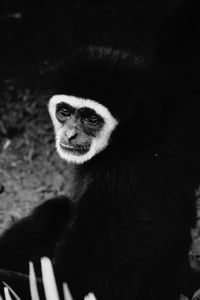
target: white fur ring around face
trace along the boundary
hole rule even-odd
[[[107,147],[111,134],[119,122],[114,118],[110,111],[103,105],[93,100],[80,98],[72,96],[64,95],[54,95],[49,101],[49,108],[48,106],[50,116],[53,124],[56,138],[56,147],[57,151],[62,158],[67,161],[72,163],[81,164],[89,160]],[[95,111],[101,117],[104,122],[103,126],[96,136],[92,140],[89,151],[82,155],[76,155],[69,152],[64,151],[60,145],[60,141],[62,137],[63,133],[63,125],[57,120],[56,115],[56,108],[59,103],[64,103],[69,105],[76,109],[85,108],[89,108]]]

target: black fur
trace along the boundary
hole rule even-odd
[[[133,300],[178,300],[180,291],[180,269],[183,264],[188,265],[188,252],[191,240],[190,229],[195,223],[195,189],[199,182],[200,124],[198,99],[176,80],[169,71],[153,62],[149,63],[130,54],[106,48],[90,47],[77,53],[69,60],[62,62],[55,74],[55,79],[51,84],[52,94],[67,94],[96,100],[108,107],[113,115],[119,120],[119,124],[112,136],[108,147],[89,161],[77,168],[77,191],[80,196],[77,202],[71,202],[66,198],[54,199],[36,209],[34,213],[7,231],[0,240],[0,268],[27,273],[28,259],[37,264],[40,257],[45,255],[52,259],[59,284],[64,281],[68,283],[75,300],[80,300],[89,292],[93,292],[99,300],[122,299]],[[11,286],[16,283],[14,276],[9,282]],[[19,294],[24,294],[23,290],[18,283]],[[3,272],[0,277],[4,279]]]

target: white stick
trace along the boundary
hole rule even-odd
[[[93,293],[89,293],[88,295],[84,297],[84,300],[96,300],[96,298]]]
[[[11,292],[12,295],[13,293],[13,295],[16,299],[17,300],[22,300],[20,298],[16,293],[7,283],[3,281],[2,283],[8,288],[9,292]]]
[[[41,260],[42,276],[46,300],[59,300],[59,296],[57,286],[53,269],[50,259],[46,257],[42,257]]]
[[[63,283],[63,290],[64,300],[73,300],[73,298],[72,297],[69,289],[67,283]]]
[[[32,262],[29,262],[29,282],[31,297],[32,300],[40,300],[38,291],[36,279],[34,267]]]
[[[4,287],[4,292],[5,300],[12,300],[11,296],[10,295],[9,291],[7,287]]]

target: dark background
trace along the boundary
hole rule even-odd
[[[191,60],[199,61],[199,57],[198,53],[200,49],[198,41],[198,36],[200,33],[198,2],[197,0],[145,0],[71,0],[60,0],[54,1],[40,0],[0,0],[0,75],[3,80],[7,77],[30,78],[33,84],[34,77],[38,77],[37,71],[41,70],[42,66],[68,55],[73,48],[81,45],[95,43],[120,47],[131,48],[135,51],[146,56],[151,56],[157,42],[162,40],[162,51],[166,48],[165,55],[168,58],[173,59],[173,63],[182,66],[182,60],[190,56],[190,61],[183,63],[191,65]]]
[[[148,55],[151,53],[154,39],[160,24],[170,12],[176,9],[182,1],[172,0],[160,1],[126,0],[110,1],[60,0],[56,1],[34,0],[1,0],[0,5],[0,70],[2,79],[9,76],[25,77],[31,76],[41,68],[41,64],[56,60],[67,55],[75,47],[86,43],[111,44],[117,47],[132,47],[135,51]]]

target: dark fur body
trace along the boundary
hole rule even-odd
[[[200,160],[199,162],[200,144],[199,139],[200,133],[199,102],[195,94],[189,97],[190,91],[172,76],[170,72],[156,63],[147,63],[136,57],[119,51],[101,48],[90,48],[74,56],[71,60],[63,62],[59,67],[54,80],[51,84],[52,94],[67,94],[96,100],[107,106],[120,123],[113,135],[108,147],[89,161],[77,168],[77,188],[81,196],[76,203],[64,198],[53,199],[36,209],[31,216],[21,221],[3,235],[0,241],[0,268],[27,273],[28,261],[32,260],[37,265],[41,256],[48,256],[52,259],[59,282],[67,281],[75,300],[80,300],[89,292],[93,292],[99,300],[122,299],[129,300],[159,300],[178,300],[180,291],[180,265],[188,265],[188,252],[191,240],[190,229],[195,223],[195,189],[199,181]],[[15,285],[15,278],[8,279],[3,272],[0,277]],[[17,289],[22,289],[17,282]],[[19,293],[26,293],[23,288]],[[84,193],[80,192],[84,185]]]

